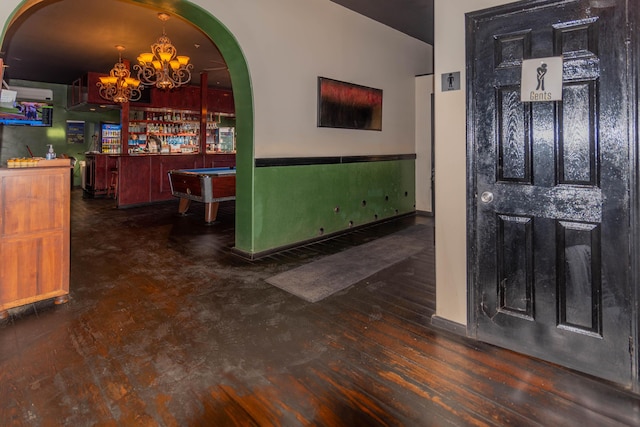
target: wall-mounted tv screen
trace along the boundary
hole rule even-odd
[[[41,126],[48,127],[52,125],[52,119],[53,107],[51,103],[37,101],[15,101],[10,103],[0,103],[0,125],[31,126]]]

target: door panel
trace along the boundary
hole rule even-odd
[[[628,385],[631,381],[631,316],[629,272],[630,267],[629,136],[626,60],[626,13],[624,0],[604,1],[599,9],[591,0],[536,1],[501,7],[468,15],[468,32],[470,155],[469,211],[471,215],[470,240],[471,330],[479,339]],[[522,60],[563,55],[563,101],[530,103],[520,102],[520,77]]]

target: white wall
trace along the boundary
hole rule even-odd
[[[432,186],[431,178],[432,162],[432,122],[432,110],[431,99],[434,89],[434,75],[425,75],[416,77],[415,86],[415,113],[416,117],[415,124],[416,145],[415,149],[416,153],[416,209],[421,212],[432,213],[433,209],[432,204]]]
[[[414,76],[432,72],[432,47],[378,23],[327,0],[276,0],[264,1],[238,0],[231,2],[207,0],[197,2],[213,11],[221,10],[217,15],[237,38],[247,58],[254,90],[255,110],[255,157],[271,157],[411,153],[414,149]],[[383,115],[382,132],[321,128],[317,127],[317,76],[327,77],[373,87],[383,90]],[[226,3],[234,3],[231,11]]]
[[[413,153],[415,149],[415,76],[432,73],[432,47],[424,43],[327,0],[193,0],[198,4],[213,13],[234,35],[246,58],[252,86],[254,105],[254,154],[255,158],[402,154]],[[382,132],[321,128],[317,127],[317,76],[326,77],[381,89],[383,93]],[[260,234],[262,223],[256,223],[255,234]],[[262,198],[256,197],[260,204],[253,212],[259,212]],[[254,250],[255,246],[247,244],[243,248]]]
[[[436,316],[465,325],[467,324],[466,221],[466,134],[465,13],[512,2],[508,0],[434,0],[435,26],[434,30],[435,96],[435,161],[436,177],[435,181],[436,255]],[[461,71],[461,90],[441,92],[440,77],[443,73]]]

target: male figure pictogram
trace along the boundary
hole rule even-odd
[[[540,67],[537,68],[537,85],[536,90],[540,90],[544,91],[544,77],[547,71],[547,65],[546,63],[542,63]]]

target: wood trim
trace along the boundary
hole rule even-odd
[[[475,261],[477,255],[475,242],[477,237],[476,224],[475,198],[474,194],[476,186],[476,154],[473,148],[475,136],[473,123],[475,119],[473,104],[474,100],[473,91],[473,76],[469,73],[474,73],[475,30],[479,12],[465,15],[465,42],[466,50],[465,54],[466,78],[466,121],[467,125],[466,134],[466,212],[467,224],[466,237],[467,295],[467,314],[468,336],[477,339],[477,326],[476,299],[474,283],[477,271]]]
[[[416,153],[409,154],[381,155],[355,156],[344,156],[322,157],[302,157],[280,158],[255,158],[255,167],[295,166],[308,165],[344,164],[349,163],[372,162],[403,160],[416,160]]]
[[[639,122],[640,114],[637,104],[628,110],[629,136],[631,142],[630,159],[630,196],[631,236],[631,246],[630,251],[631,266],[630,283],[637,284],[640,279],[640,210],[639,206],[640,194],[638,162],[640,157],[638,142],[639,138]],[[640,288],[632,285],[631,294],[633,301],[631,305],[632,323],[631,327],[632,339],[632,390],[636,393],[640,393],[640,315],[638,305],[640,298]],[[637,76],[640,71],[640,37],[636,31],[631,31],[632,26],[628,23],[638,23],[640,18],[640,11],[636,8],[627,3],[628,29],[628,38],[632,41],[626,53],[629,55],[628,76]],[[637,100],[640,92],[638,78],[629,78],[628,96],[630,100]]]

